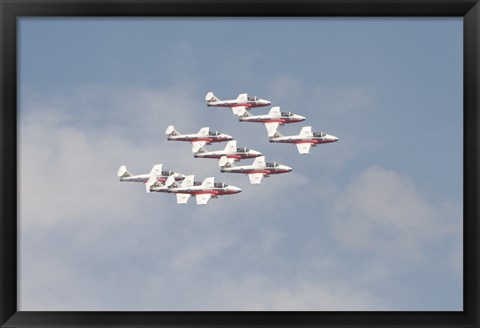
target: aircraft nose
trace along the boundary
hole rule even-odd
[[[242,189],[238,187],[232,186],[232,189],[234,193],[239,193],[243,190]]]
[[[333,136],[334,143],[335,142],[339,140],[339,138],[334,136]]]

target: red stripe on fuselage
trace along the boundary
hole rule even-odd
[[[292,142],[295,144],[299,144],[306,143],[316,144],[320,143],[320,140],[317,140],[312,139],[308,140],[301,140]]]

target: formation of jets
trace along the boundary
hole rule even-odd
[[[267,161],[261,152],[244,147],[237,147],[237,141],[230,135],[203,126],[197,133],[183,134],[177,131],[173,125],[169,125],[165,131],[168,141],[182,141],[191,143],[194,158],[217,159],[221,173],[238,173],[247,175],[251,184],[260,184],[264,177],[291,172],[291,167],[272,161]],[[278,130],[279,126],[305,121],[306,117],[290,112],[282,112],[279,106],[272,107],[268,113],[263,115],[251,115],[250,110],[257,107],[262,107],[271,105],[270,101],[262,99],[243,93],[233,100],[221,100],[215,96],[213,92],[208,92],[205,97],[208,107],[229,107],[241,122],[248,122],[261,123],[266,127],[269,143],[290,143],[296,146],[300,154],[308,154],[311,149],[319,144],[330,143],[338,141],[338,137],[321,132],[312,132],[312,126],[304,126],[298,135],[282,135]],[[175,194],[178,204],[185,204],[194,195],[198,205],[203,205],[208,203],[210,199],[225,195],[237,194],[243,190],[239,188],[222,182],[215,182],[215,177],[209,177],[201,181],[194,181],[194,175],[186,175],[176,172],[163,170],[163,164],[155,164],[149,174],[132,175],[123,164],[119,169],[117,175],[122,182],[140,182],[145,184],[147,193],[157,192]],[[205,147],[214,143],[221,143],[226,141],[226,146],[221,150],[209,151]],[[238,165],[236,162],[247,159],[254,159],[251,165]]]
[[[240,188],[226,184],[222,182],[215,182],[215,177],[209,177],[203,180],[202,182],[194,180],[194,175],[189,175],[179,184],[173,177],[169,177],[163,184],[153,177],[148,180],[146,186],[146,192],[161,192],[174,193],[176,196],[177,204],[186,204],[191,196],[195,196],[197,205],[206,205],[210,199],[225,195],[229,195],[238,193],[242,191]]]

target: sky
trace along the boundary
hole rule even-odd
[[[20,18],[19,23],[19,311],[169,311],[173,310],[336,311],[463,311],[462,251],[463,185],[462,20],[458,18],[401,19],[397,18],[150,18]],[[206,126],[236,137],[238,145],[261,151],[268,159],[294,168],[292,172],[264,179],[260,185],[251,185],[245,175],[220,173],[216,160],[193,158],[190,144],[166,141],[165,128],[172,124],[180,133],[193,133]],[[269,143],[265,128],[259,123],[240,123],[228,108],[208,108],[204,96],[211,90],[221,99],[235,99],[240,92],[270,100],[273,106],[307,117],[306,121],[279,127],[283,134],[297,134],[304,125],[339,137],[339,142],[314,147],[309,155],[300,155],[294,145]],[[124,164],[134,174],[148,173],[157,162],[174,171],[194,175],[198,181],[208,177],[242,188],[242,193],[212,199],[208,205],[177,205],[173,195],[147,192],[142,184],[118,182],[117,169]],[[268,112],[269,106],[252,110],[255,115]],[[213,144],[208,150],[222,149],[225,144]]]

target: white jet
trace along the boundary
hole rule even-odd
[[[285,165],[282,165],[275,162],[265,162],[265,156],[261,156],[256,158],[251,165],[240,166],[236,166],[228,160],[229,159],[225,156],[219,159],[219,164],[222,173],[238,173],[247,174],[249,178],[251,184],[260,184],[263,177],[268,177],[273,174],[279,174],[291,172],[292,168]]]
[[[284,136],[277,131],[273,136],[269,138],[270,142],[283,143],[287,143],[296,144],[299,154],[306,154],[310,152],[310,147],[315,147],[319,144],[330,143],[338,141],[338,137],[321,132],[312,132],[311,126],[306,126],[301,129],[300,134],[296,135]]]
[[[258,151],[246,148],[247,147],[237,147],[237,140],[232,140],[227,142],[226,146],[223,150],[213,151],[208,151],[203,147],[198,150],[194,155],[195,158],[204,158],[219,159],[223,156],[226,156],[231,162],[246,159],[262,156],[262,154]]]
[[[240,116],[244,114],[246,110],[257,107],[270,106],[271,102],[254,96],[250,96],[246,93],[239,94],[238,99],[230,100],[221,100],[215,96],[213,92],[208,92],[205,97],[205,99],[207,102],[207,106],[212,107],[230,107],[235,115]]]
[[[271,108],[268,114],[255,116],[246,111],[243,115],[239,117],[239,122],[254,122],[263,123],[265,126],[267,131],[268,137],[272,137],[277,130],[279,125],[284,125],[284,124],[300,122],[306,119],[304,116],[299,115],[289,112],[281,112],[280,107],[276,106]]]
[[[212,130],[208,127],[204,127],[200,129],[197,133],[191,134],[187,134],[183,135],[176,131],[173,125],[169,125],[164,133],[168,136],[167,139],[173,141],[187,141],[192,143],[192,152],[194,153],[198,151],[202,147],[208,144],[215,142],[223,142],[232,140],[234,138],[232,136],[215,131]]]
[[[222,182],[214,182],[215,178],[213,177],[206,178],[203,182],[194,181],[194,175],[187,175],[181,184],[177,183],[173,178],[167,180],[163,186],[153,179],[151,181],[151,186],[149,186],[149,192],[154,191],[167,192],[176,194],[177,204],[186,204],[191,196],[195,196],[197,205],[206,205],[210,199],[225,195],[229,195],[238,193],[242,191],[240,188],[226,184]]]
[[[166,181],[168,177],[172,176],[176,180],[182,180],[186,177],[182,174],[168,170],[163,170],[163,164],[157,164],[152,167],[152,169],[149,174],[134,175],[130,173],[127,169],[125,165],[120,166],[118,170],[117,175],[122,182],[139,182],[146,183],[152,175],[159,181],[162,182]]]

